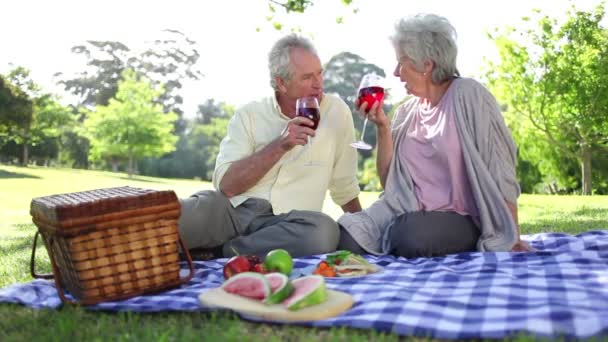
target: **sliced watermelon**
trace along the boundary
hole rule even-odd
[[[309,276],[303,277],[294,280],[292,283],[295,289],[291,296],[290,296],[282,303],[290,310],[298,310],[306,307],[323,303],[327,300],[327,292],[324,277],[317,275],[313,275]]]
[[[274,272],[265,275],[270,284],[272,294],[265,300],[265,303],[270,304],[276,304],[281,302],[291,295],[294,290],[294,288],[288,277],[284,273]]]
[[[233,276],[224,282],[221,288],[226,292],[248,298],[259,300],[264,300],[270,296],[271,292],[270,283],[264,275],[253,272],[244,272]]]

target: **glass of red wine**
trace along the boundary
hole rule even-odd
[[[317,97],[313,96],[306,96],[297,99],[296,104],[296,116],[300,116],[305,117],[313,121],[314,124],[311,128],[315,130],[317,129],[319,124],[320,118],[320,111],[318,102]],[[310,149],[311,137],[308,135],[308,141],[307,145]],[[312,161],[309,161],[309,164],[312,164]]]
[[[313,96],[305,96],[297,99],[296,106],[296,116],[300,116],[305,117],[313,121],[314,125],[310,128],[316,130],[319,124],[320,119],[320,115],[319,104],[317,98]],[[310,137],[309,135],[308,143],[310,144]]]
[[[367,103],[366,109],[368,110],[373,106],[375,102],[379,102],[381,106],[385,95],[384,87],[382,85],[382,77],[374,73],[363,75],[358,91],[358,104],[360,107],[363,103]],[[367,150],[372,149],[372,146],[368,144],[364,141],[364,136],[368,120],[368,118],[366,114],[362,129],[360,140],[351,144],[351,146],[358,149]]]

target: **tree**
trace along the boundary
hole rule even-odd
[[[115,96],[122,71],[129,69],[135,70],[138,75],[145,76],[156,85],[163,85],[163,93],[155,100],[162,104],[165,112],[174,112],[181,117],[182,113],[181,107],[183,100],[179,92],[185,80],[199,80],[203,75],[194,67],[200,56],[195,47],[196,42],[189,39],[185,34],[175,30],[164,30],[162,38],[149,43],[142,51],[133,50],[123,43],[114,41],[89,41],[85,44],[72,47],[72,52],[85,56],[89,68],[70,79],[60,73],[56,74],[65,78],[59,82],[67,89],[79,98],[79,105],[91,107],[97,105],[107,106],[109,100]],[[184,125],[178,125],[178,132],[182,129]]]
[[[148,158],[140,163],[143,174],[164,177],[196,178],[210,180],[212,176],[220,143],[227,131],[227,123],[234,112],[234,108],[223,103],[216,103],[212,98],[199,105],[196,117],[186,119],[186,129],[181,133],[175,151],[160,158]]]
[[[519,29],[505,28],[488,36],[495,41],[501,60],[497,63],[488,63],[487,79],[490,87],[500,101],[507,106],[506,115],[515,132],[521,147],[522,139],[528,139],[527,146],[534,145],[536,150],[559,149],[553,156],[558,159],[568,158],[579,162],[583,194],[592,194],[592,154],[608,152],[608,31],[600,25],[605,13],[603,5],[598,5],[593,12],[578,11],[573,7],[568,13],[568,19],[561,25],[554,19],[535,11],[538,16],[536,27],[529,29],[523,27]],[[529,160],[537,166],[542,159]],[[543,138],[543,143],[535,143],[535,138]],[[534,157],[524,151],[522,157]],[[531,18],[524,18],[524,23],[530,22]],[[525,42],[520,41],[522,37],[527,37]],[[550,153],[543,156],[551,157]]]
[[[17,67],[8,73],[7,79],[13,84],[13,92],[16,96],[12,107],[13,119],[6,121],[10,124],[5,124],[7,140],[22,146],[21,162],[25,166],[29,165],[30,153],[30,148],[35,146],[43,142],[51,144],[56,144],[63,127],[67,125],[71,122],[71,115],[69,109],[61,105],[53,95],[42,93],[41,88],[31,80],[29,70],[22,67]]]
[[[82,134],[89,139],[91,146],[91,159],[96,160],[110,159],[116,165],[117,161],[128,160],[128,175],[132,176],[136,159],[144,157],[157,157],[174,150],[177,137],[172,134],[174,121],[178,119],[175,113],[164,113],[161,105],[155,102],[162,93],[162,89],[155,89],[145,77],[138,77],[133,70],[127,69],[122,74],[122,79],[118,85],[118,90],[115,98],[109,100],[108,106],[98,106],[92,111],[86,112],[86,118],[83,125]]]
[[[302,14],[315,4],[315,0],[287,0],[283,1],[279,0],[268,0],[268,4],[269,14],[266,18],[267,22],[272,22],[272,26],[277,30],[283,29],[283,25],[280,20],[276,19],[277,8],[281,9],[284,13],[288,15],[293,14]],[[353,3],[353,0],[339,0],[342,4],[348,7]],[[339,15],[336,19],[336,23],[343,23],[343,17]],[[358,8],[354,8],[352,13],[356,13],[360,10]],[[258,32],[260,29],[258,27]]]
[[[18,87],[14,85],[6,78],[0,75],[0,147],[11,141],[15,140],[19,135],[20,132],[24,132],[31,121],[33,109],[32,101],[26,93]]]

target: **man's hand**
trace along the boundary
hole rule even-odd
[[[288,122],[287,127],[283,131],[279,140],[280,146],[284,151],[288,151],[297,145],[307,145],[309,137],[315,137],[315,131],[310,127],[314,126],[314,122],[309,119],[304,117],[296,116]]]

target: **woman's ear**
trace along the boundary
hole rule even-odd
[[[429,74],[429,76],[434,68],[435,62],[429,59],[426,59],[423,64],[423,69],[424,69],[423,73],[426,74],[424,75]]]

